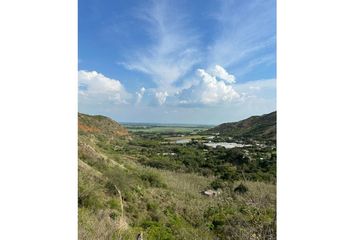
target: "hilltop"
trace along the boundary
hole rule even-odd
[[[104,135],[108,137],[116,137],[127,136],[129,135],[128,130],[118,123],[110,118],[106,117],[107,116],[95,115],[89,115],[81,113],[78,113],[78,126],[79,134],[88,134],[88,133],[100,135]]]
[[[236,122],[224,123],[219,125],[204,132],[206,134],[220,134],[221,136],[240,137],[257,139],[266,140],[276,140],[276,111],[270,113],[259,116],[253,116],[241,121]]]

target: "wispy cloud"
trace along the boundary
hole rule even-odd
[[[165,91],[156,91],[155,94],[155,96],[157,100],[160,105],[164,104],[168,95],[169,94]]]
[[[264,65],[268,66],[276,63],[276,59],[274,55],[275,54],[268,54],[266,55],[265,55],[258,57],[252,59],[242,66],[236,68],[236,69],[238,76],[241,76],[252,71],[253,70],[258,66],[260,65]]]
[[[208,55],[208,66],[214,66],[215,64],[219,64],[225,67],[232,67],[244,60],[248,59],[255,56],[255,54],[267,48],[275,45],[275,1],[271,0],[267,1],[262,0],[254,1],[227,1],[227,0],[220,3],[220,10],[213,16],[218,23],[220,29],[218,35],[213,43],[209,48]]]
[[[139,104],[141,101],[145,93],[146,89],[143,87],[137,92],[136,93],[136,104]]]
[[[235,89],[243,96],[242,101],[245,101],[250,98],[266,99],[270,100],[274,100],[276,96],[276,79],[263,79],[259,80],[251,81],[244,83],[235,85]]]
[[[157,86],[157,88],[169,92],[173,92],[175,88],[174,85],[178,80],[191,70],[194,65],[200,61],[200,55],[197,50],[198,40],[198,36],[194,30],[189,28],[188,21],[186,17],[179,13],[178,14],[172,13],[171,2],[167,1],[154,1],[151,7],[140,12],[139,17],[149,26],[145,29],[154,43],[150,46],[146,46],[145,50],[133,53],[123,65],[130,70],[136,70],[144,73],[150,76]]]

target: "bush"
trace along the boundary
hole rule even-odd
[[[223,171],[220,177],[221,179],[231,181],[238,179],[237,169],[234,167],[229,166],[225,166],[224,168],[223,166]]]
[[[116,220],[118,216],[116,212],[111,212],[109,215],[111,219]]]
[[[171,159],[161,158],[157,158],[159,159],[148,160],[144,162],[142,162],[143,164],[151,167],[160,169],[175,170],[180,168],[184,166],[181,163],[179,164],[174,161],[170,160]]]
[[[147,230],[146,231],[148,236],[148,239],[153,239],[168,240],[175,239],[170,228],[167,227],[158,222],[152,221],[146,221],[142,223],[142,227]]]
[[[111,199],[108,201],[108,205],[110,209],[115,209],[119,210],[121,205],[120,204],[118,200],[116,199]]]
[[[118,193],[115,187],[116,186],[121,192],[123,196],[123,198],[130,192],[133,186],[139,185],[140,181],[140,179],[136,176],[128,171],[118,166],[116,166],[103,173],[109,180],[107,184],[105,186],[107,192],[112,195],[117,195]]]
[[[147,172],[141,175],[140,176],[141,180],[143,180],[149,186],[153,187],[157,187],[161,188],[166,187],[166,184],[162,182],[162,181],[159,176],[151,172]]]
[[[210,183],[212,184],[210,184],[212,188],[216,190],[222,188],[220,189],[224,188],[225,184],[224,183],[221,179],[216,179],[212,182]]]
[[[101,187],[97,184],[89,179],[86,175],[81,172],[79,172],[79,176],[78,195],[78,206],[88,208],[92,210],[95,210],[104,208],[104,194]]]
[[[79,191],[78,202],[78,206],[81,207],[85,207],[94,210],[102,209],[104,208],[103,197],[98,193],[92,192],[85,194],[81,194],[80,189]]]
[[[248,187],[242,183],[240,183],[239,186],[238,186],[233,190],[236,192],[242,194],[246,193],[248,191]]]
[[[113,182],[109,181],[105,184],[105,187],[108,193],[112,195],[114,195],[118,194],[118,193]]]

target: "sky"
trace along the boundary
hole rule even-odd
[[[108,116],[120,122],[184,123],[201,124],[217,124],[236,121],[255,115],[260,115],[276,110],[276,0],[162,0],[158,1],[122,0],[79,0],[78,85],[79,112],[90,114],[98,114]]]

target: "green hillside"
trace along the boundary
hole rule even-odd
[[[88,115],[80,113],[78,115],[78,126],[79,134],[85,135],[86,134],[91,134],[100,135],[108,137],[112,137],[127,136],[129,135],[127,130],[122,126],[113,120],[107,117],[99,115],[93,116]]]
[[[79,239],[136,239],[138,234],[143,234],[143,240],[168,239],[275,239],[276,233],[275,215],[276,189],[276,153],[273,147],[249,147],[240,149],[210,148],[197,141],[192,141],[187,144],[166,143],[167,134],[161,135],[154,133],[130,133],[121,125],[107,117],[78,114],[78,169],[79,175],[78,208]]]
[[[239,137],[258,139],[269,140],[276,140],[276,111],[271,113],[260,116],[253,116],[241,121],[236,122],[224,123],[208,130],[203,133],[210,134],[218,134],[226,136]]]

